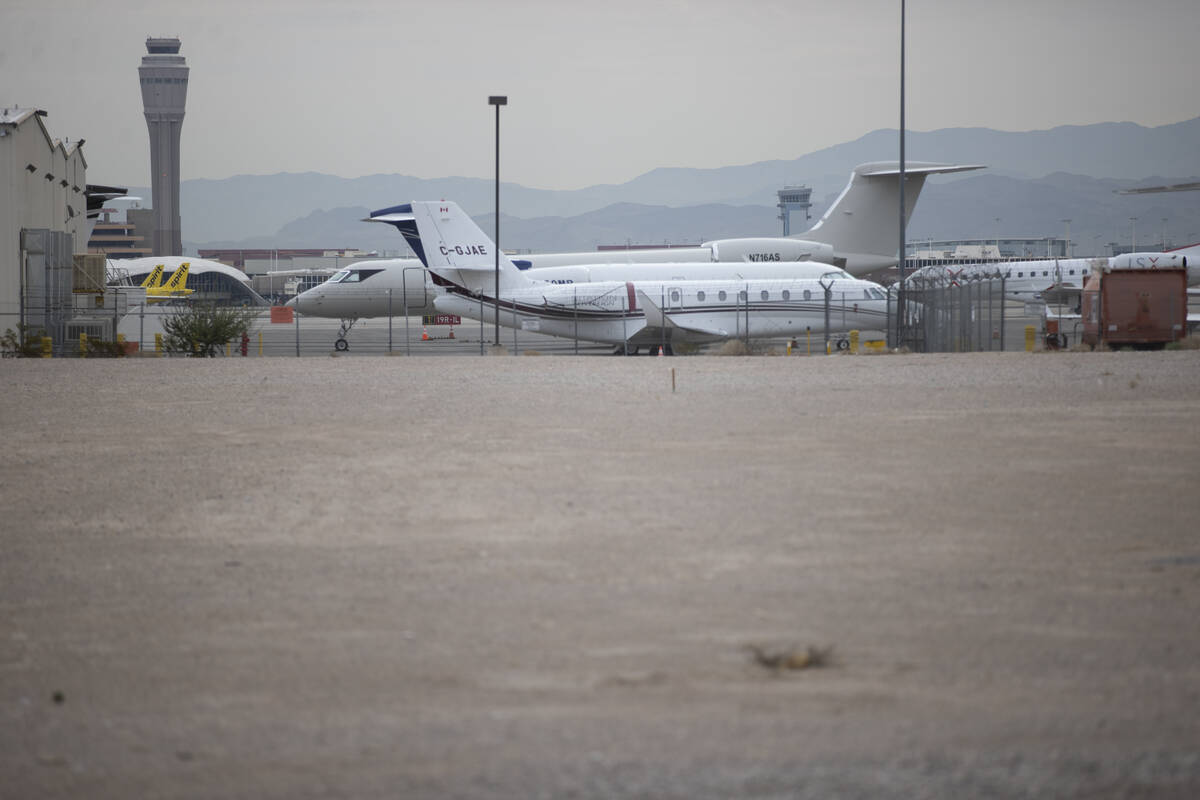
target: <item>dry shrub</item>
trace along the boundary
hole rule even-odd
[[[1200,336],[1190,335],[1176,342],[1168,344],[1167,348],[1173,350],[1196,350],[1200,349]]]
[[[775,672],[786,670],[801,670],[831,666],[833,650],[832,646],[823,648],[810,645],[806,647],[791,646],[774,648],[749,643],[745,648],[754,664]]]
[[[724,342],[712,354],[719,356],[747,356],[753,353],[743,340],[737,339],[732,339]]]

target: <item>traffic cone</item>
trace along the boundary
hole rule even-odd
[[[426,341],[430,340],[430,336],[429,336],[427,331],[427,327],[423,325],[422,340]]]
[[[660,346],[658,356],[661,357],[665,355],[665,347],[661,345]]]
[[[453,329],[453,325],[450,325],[448,338],[450,339],[454,339],[455,337]]]

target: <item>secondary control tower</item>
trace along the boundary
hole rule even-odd
[[[145,117],[148,125],[151,155],[151,185],[155,230],[152,244],[154,256],[182,256],[181,225],[179,206],[180,184],[180,136],[185,106],[189,72],[185,58],[179,55],[181,44],[179,38],[149,38],[145,41],[148,54],[142,57],[139,73]]]

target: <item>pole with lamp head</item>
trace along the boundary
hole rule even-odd
[[[494,238],[495,260],[495,319],[494,346],[500,346],[499,329],[500,303],[499,299],[500,287],[499,257],[500,247],[499,224],[499,182],[500,150],[500,107],[507,104],[507,96],[488,96],[488,104],[495,106],[495,234]]]

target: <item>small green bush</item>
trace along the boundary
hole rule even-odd
[[[195,357],[215,357],[227,342],[238,340],[249,331],[259,312],[257,308],[227,307],[197,303],[182,308],[164,319],[165,345],[168,352],[181,353]]]

